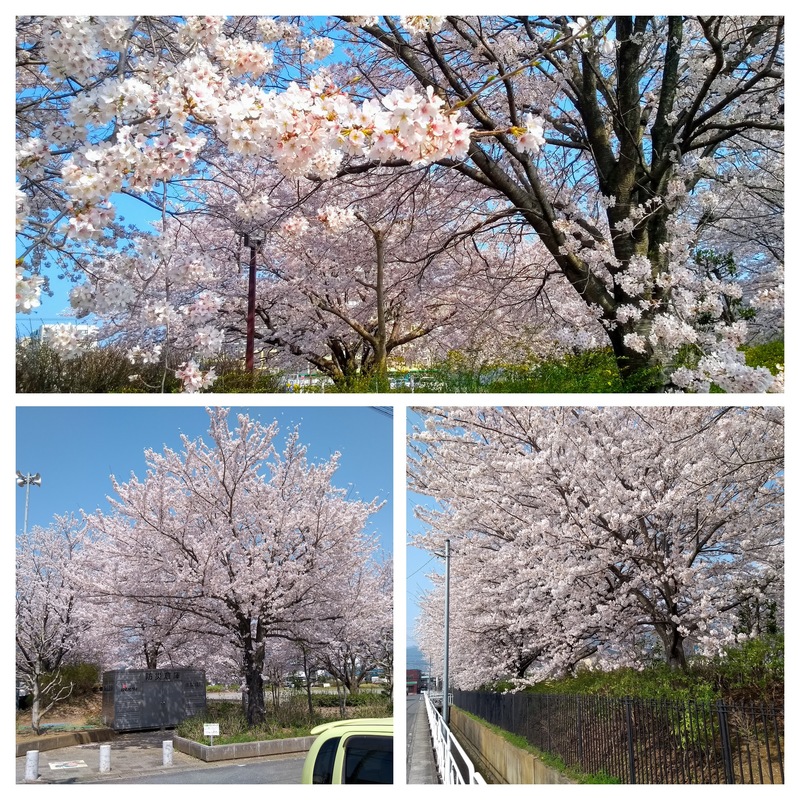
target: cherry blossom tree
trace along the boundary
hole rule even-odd
[[[771,377],[745,369],[734,347],[741,341],[743,326],[719,325],[703,332],[697,319],[720,305],[722,296],[741,290],[725,281],[712,281],[692,268],[691,254],[701,234],[702,205],[713,206],[715,188],[782,148],[782,20],[778,18],[656,18],[643,16],[604,18],[526,17],[441,19],[424,30],[409,33],[389,19],[349,20],[361,45],[355,68],[390,83],[407,73],[466,114],[473,128],[467,159],[442,162],[499,191],[536,232],[562,272],[587,304],[598,310],[624,377],[646,368],[667,367],[679,347],[690,344],[702,351],[694,374],[690,364],[676,376],[680,387],[702,388],[691,380],[708,371],[703,356],[729,367],[728,390],[766,389]],[[519,140],[508,134],[509,124],[523,124],[529,132]],[[535,119],[540,125],[536,147],[525,147]],[[384,61],[394,60],[395,73]]]
[[[245,274],[240,265],[250,257],[238,233],[260,229],[255,307],[255,343],[262,364],[289,370],[307,362],[343,385],[357,376],[373,376],[385,386],[388,357],[396,354],[414,363],[444,357],[451,349],[496,362],[501,352],[505,363],[596,346],[604,339],[603,328],[547,267],[546,253],[505,224],[505,213],[490,214],[491,195],[478,204],[470,182],[451,173],[396,171],[352,176],[336,184],[297,180],[291,187],[265,163],[255,176],[246,163],[228,158],[202,189],[203,207],[172,219],[159,236],[136,237],[134,250],[107,259],[110,268],[97,270],[71,293],[76,314],[104,320],[100,335],[126,345],[134,362],[165,358],[169,352],[192,353],[195,364],[240,353],[245,335]]]
[[[337,615],[341,589],[350,574],[371,558],[375,545],[364,526],[379,504],[348,499],[345,492],[332,484],[339,456],[318,464],[308,463],[296,431],[289,436],[283,451],[276,450],[277,423],[266,427],[242,414],[230,428],[227,409],[211,409],[209,441],[184,439],[182,451],[147,452],[148,472],[142,481],[133,476],[125,484],[114,480],[113,512],[91,514],[87,523],[96,536],[94,573],[88,576],[97,596],[171,609],[190,618],[198,636],[220,639],[222,650],[235,649],[247,696],[247,718],[251,725],[264,720],[264,677],[267,642],[275,638],[295,640],[305,626]]]
[[[281,689],[286,678],[292,671],[298,661],[297,647],[295,643],[285,640],[276,639],[269,642],[266,649],[265,664],[265,678],[268,682],[272,698],[273,707],[277,708],[280,703]],[[309,701],[309,714],[313,708]],[[309,688],[309,700],[310,698],[310,686]]]
[[[745,265],[760,276],[773,275],[770,288],[752,284],[754,308],[765,287],[773,304],[780,278],[782,175],[771,165],[783,150],[783,22],[781,17],[611,17],[348,17],[306,20],[297,25],[270,18],[22,18],[19,24],[18,152],[20,236],[27,241],[17,277],[20,308],[33,307],[41,279],[34,253],[64,219],[68,236],[90,238],[111,230],[110,194],[126,190],[145,197],[189,176],[210,141],[236,154],[269,156],[286,177],[326,180],[380,166],[428,166],[455,171],[501,198],[497,208],[514,215],[545,247],[557,269],[602,325],[625,378],[692,390],[707,389],[712,381],[732,392],[782,388],[766,370],[747,368],[737,348],[748,336],[746,321],[725,318],[726,298],[737,298],[750,283],[698,271],[693,254],[726,227],[734,209],[747,207],[751,242],[765,244]],[[345,48],[325,67],[309,72],[309,63],[334,53],[334,38]]]
[[[435,410],[412,439],[411,487],[437,501],[416,511],[429,530],[414,543],[435,551],[451,539],[452,604],[467,653],[459,656],[472,680],[481,683],[488,675],[475,668],[475,651],[492,675],[531,679],[570,669],[593,652],[598,663],[633,664],[656,653],[674,668],[683,668],[690,653],[711,654],[737,638],[737,609],[754,598],[782,604],[783,566],[783,417],[780,409],[680,408],[528,408]],[[438,588],[426,602],[432,612],[421,625],[429,630],[441,600]],[[434,633],[421,631],[420,639],[430,641]]]
[[[31,723],[34,733],[41,733],[42,719],[56,704],[70,694],[72,686],[62,686],[60,671],[79,650],[86,623],[79,611],[79,592],[74,569],[81,549],[86,543],[86,529],[74,517],[57,516],[48,528],[36,527],[16,536],[16,579],[15,600],[16,622],[16,675],[32,696]]]
[[[352,577],[343,598],[345,605],[335,621],[327,626],[323,635],[324,639],[316,648],[321,658],[321,663],[328,672],[340,681],[350,694],[357,693],[360,685],[370,671],[391,661],[393,630],[391,561],[374,568],[370,565]]]
[[[91,652],[95,652],[106,669],[155,669],[202,663],[209,672],[217,671],[222,660],[219,642],[198,635],[193,619],[187,612],[166,606],[160,607],[148,602],[142,603],[131,597],[93,598],[93,585],[86,585],[81,591],[86,598],[81,611],[90,622],[84,635],[84,644]],[[91,577],[95,571],[88,569],[86,574]],[[88,557],[92,558],[92,549],[88,548]]]

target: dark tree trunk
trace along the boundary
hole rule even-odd
[[[247,695],[247,708],[246,713],[248,726],[252,727],[263,724],[266,718],[266,712],[264,696],[264,684],[261,672],[261,666],[257,665],[258,659],[245,654],[245,684]]]
[[[240,637],[243,649],[242,662],[245,690],[243,700],[246,704],[246,717],[248,726],[252,727],[263,724],[266,719],[266,714],[263,673],[264,669],[264,644],[258,635],[252,635],[250,618],[242,618],[239,625]]]
[[[676,626],[660,624],[656,626],[656,630],[662,642],[664,649],[666,662],[671,669],[676,670],[686,671],[687,667],[686,655],[684,649],[684,638],[678,631]]]

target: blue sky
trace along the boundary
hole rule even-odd
[[[30,487],[28,525],[48,525],[55,514],[108,508],[106,497],[112,493],[110,474],[126,481],[132,472],[141,478],[146,474],[145,448],[161,451],[165,445],[180,451],[182,433],[191,438],[207,438],[208,416],[203,407],[72,407],[18,407],[16,413],[17,433],[16,468],[24,474],[41,473],[43,485]],[[370,520],[368,530],[379,535],[381,546],[388,556],[392,553],[392,417],[370,407],[232,407],[232,414],[242,411],[268,424],[277,419],[281,429],[280,442],[297,424],[310,461],[325,461],[336,451],[341,453],[340,466],[334,477],[334,485],[345,488],[352,484],[353,496],[368,501],[376,497],[387,502]],[[23,529],[25,487],[16,489],[16,531]]]
[[[52,296],[43,292],[40,297],[40,305],[29,312],[16,314],[17,335],[26,336],[37,330],[41,324],[65,323],[74,321],[69,302],[69,294],[74,285],[71,281],[57,278],[55,270],[45,267],[42,273],[49,277]],[[114,194],[111,199],[116,209],[118,222],[122,217],[126,223],[134,225],[140,230],[151,231],[150,223],[160,218],[158,212],[151,207],[127,195]],[[20,253],[20,248],[18,244],[17,257]]]
[[[432,583],[425,577],[432,572],[444,573],[444,560],[432,556],[429,552],[409,546],[407,550],[406,577],[406,600],[407,644],[412,645],[416,644],[414,633],[415,624],[420,611],[417,601],[421,594],[432,587]],[[421,505],[434,506],[434,500],[407,490],[406,496],[407,510],[407,542],[416,535],[425,533],[426,528],[414,515],[414,508]],[[407,419],[407,433],[410,434],[415,426],[421,426],[424,420],[419,414],[409,409]]]

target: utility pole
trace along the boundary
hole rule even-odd
[[[449,725],[449,704],[448,700],[449,690],[449,622],[450,614],[449,610],[450,596],[450,541],[448,538],[445,543],[445,586],[444,641],[443,691],[442,708],[443,712],[442,716],[446,725]]]

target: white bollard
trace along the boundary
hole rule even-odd
[[[39,754],[39,750],[26,751],[25,781],[34,781],[38,779]]]
[[[106,744],[104,745],[100,745],[99,770],[102,773],[111,771],[111,745]]]
[[[162,742],[163,766],[173,766],[173,740],[167,740]]]

